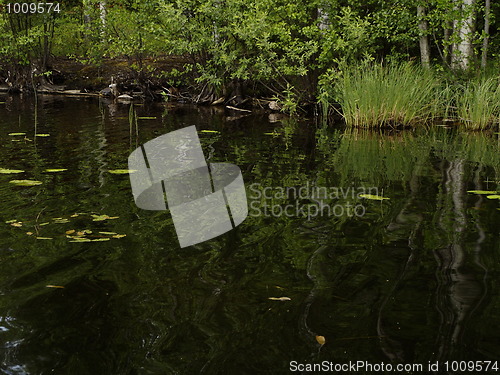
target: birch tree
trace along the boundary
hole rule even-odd
[[[473,40],[475,17],[474,11],[475,1],[477,0],[457,0],[456,8],[457,16],[453,23],[453,29],[454,33],[453,38],[451,64],[452,62],[452,68],[457,69],[466,69],[470,67],[473,56]]]

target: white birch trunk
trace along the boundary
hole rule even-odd
[[[475,0],[459,0],[458,8],[460,15],[459,19],[454,21],[454,37],[456,38],[457,42],[453,44],[452,53],[452,67],[456,69],[466,69],[470,67],[471,62],[473,55],[473,48],[472,41],[474,29],[474,24],[475,20],[473,7],[474,7]]]

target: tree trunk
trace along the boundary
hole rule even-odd
[[[450,40],[453,33],[453,22],[449,21],[451,22],[447,22],[447,24],[444,30],[444,39],[443,43],[444,51],[443,62],[446,64],[450,64],[452,51],[451,44]]]
[[[103,1],[99,1],[99,6],[101,23],[101,27],[102,27],[101,31],[101,35],[102,43],[105,43],[106,39],[106,33],[107,13],[107,2],[108,1],[104,0]]]
[[[472,40],[474,29],[474,6],[475,0],[459,0],[458,8],[460,16],[454,22],[454,31],[457,42],[453,44],[452,51],[452,68],[457,69],[465,69],[469,68],[473,55],[473,49]]]
[[[426,67],[426,68],[430,67],[430,50],[428,34],[428,23],[425,17],[425,8],[422,6],[417,6],[417,16],[419,20],[420,42],[420,46],[421,60],[422,66]]]
[[[323,9],[318,7],[317,12],[318,26],[320,30],[325,30],[328,28],[329,22],[329,18],[328,13]]]
[[[487,62],[487,57],[488,45],[489,37],[490,15],[491,4],[490,0],[486,0],[485,5],[485,17],[484,32],[484,36],[482,50],[481,66],[483,69],[486,68]]]

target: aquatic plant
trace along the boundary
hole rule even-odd
[[[456,99],[456,112],[464,128],[475,130],[480,129],[484,129],[498,122],[500,118],[500,89],[497,77],[490,77],[471,81],[462,86],[460,90],[457,90]]]
[[[342,115],[347,125],[351,127],[371,127],[396,126],[401,125],[406,126],[416,123],[423,123],[435,116],[437,101],[436,93],[439,86],[439,82],[431,71],[409,63],[395,63],[387,65],[372,63],[364,63],[356,67],[341,64],[341,74],[333,88],[333,96],[342,109]]]

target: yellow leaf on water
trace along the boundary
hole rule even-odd
[[[122,238],[127,236],[124,234],[122,235],[118,234],[113,236],[112,237],[112,238],[116,238],[117,239]]]
[[[46,285],[47,288],[57,288],[61,289],[65,288],[64,286],[52,285]]]
[[[277,301],[289,301],[292,299],[288,297],[270,297],[267,299]]]
[[[110,235],[117,235],[117,233],[115,232],[99,232],[99,234]]]
[[[19,186],[32,186],[41,185],[42,183],[41,181],[29,180],[11,180],[13,181],[9,181],[9,183]]]
[[[22,222],[14,222],[16,223],[12,223],[11,226],[18,227],[22,227]]]
[[[69,230],[64,233],[68,234],[71,234],[75,233],[75,230]]]
[[[22,173],[25,171],[23,170],[18,170],[10,169],[0,168],[0,174],[15,174]]]
[[[380,201],[388,199],[391,199],[389,198],[388,198],[376,195],[366,194],[360,194],[359,197],[371,200],[376,200]]]
[[[12,136],[22,136],[27,134],[25,133],[10,133],[7,135]]]
[[[496,191],[492,191],[478,190],[471,190],[466,192],[480,195],[492,195],[497,193]]]
[[[60,172],[67,171],[67,169],[62,168],[60,169],[47,169],[44,171],[51,173],[55,173]]]
[[[48,137],[51,135],[49,134],[35,134],[35,136],[40,137]]]
[[[54,238],[46,237],[36,237],[37,240],[51,240]]]
[[[32,235],[34,233],[30,232],[26,232],[27,235]]]
[[[9,224],[17,222],[17,221],[18,220],[15,219],[11,220],[5,221],[6,224]]]
[[[323,346],[324,344],[325,346],[326,340],[324,336],[323,336],[316,335],[316,340],[319,344]]]

